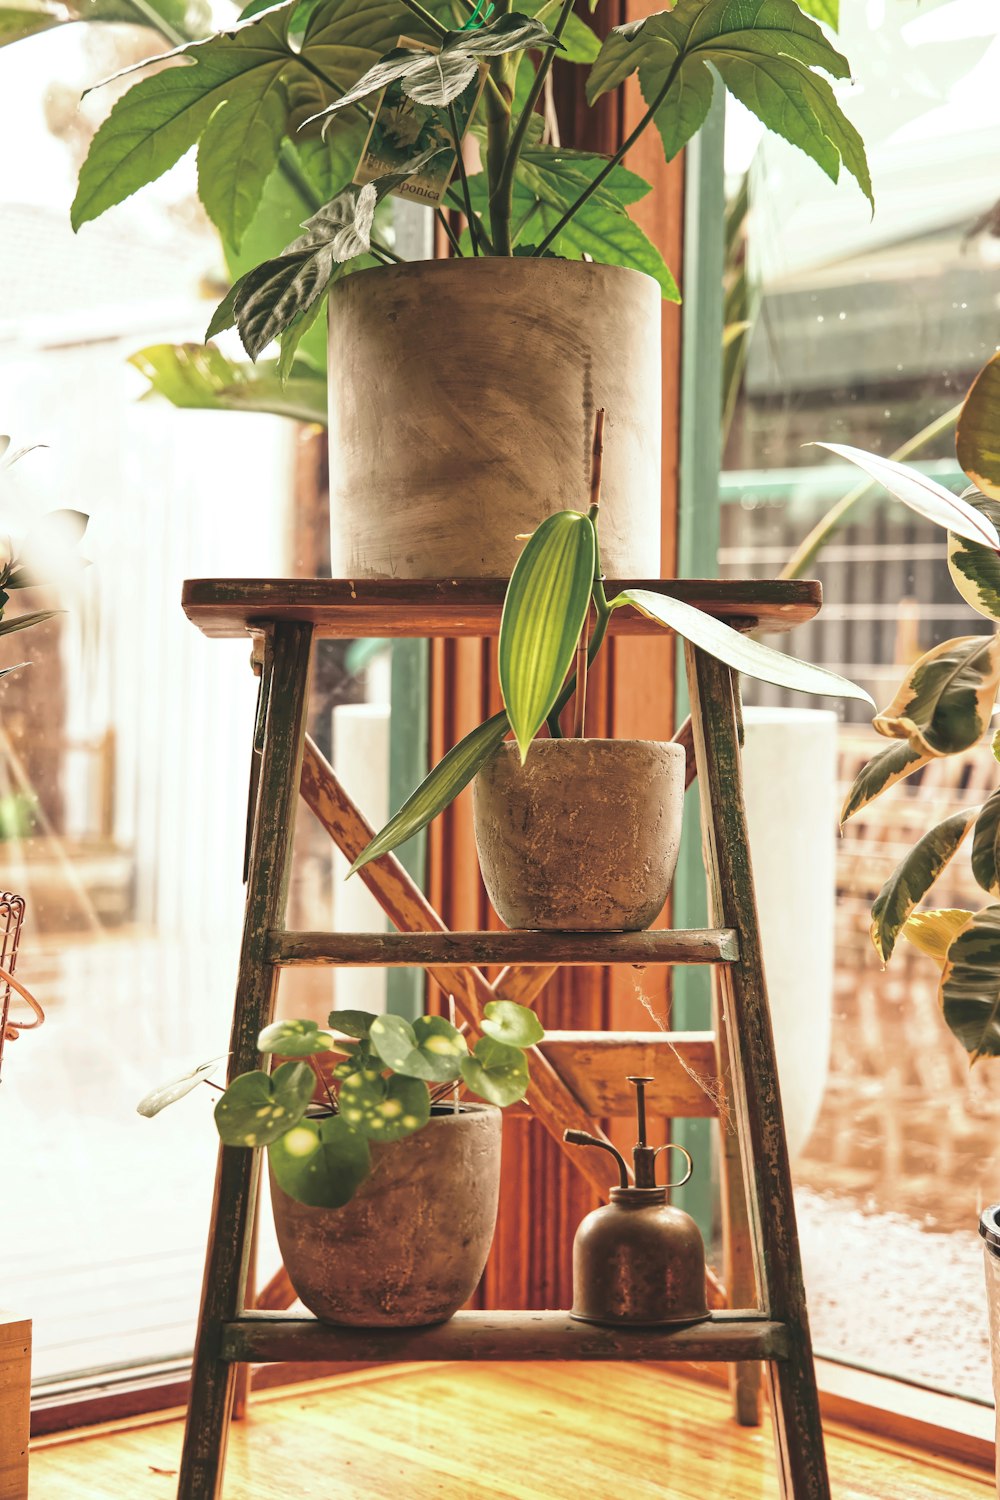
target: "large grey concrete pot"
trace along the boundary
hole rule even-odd
[[[480,1280],[492,1241],[498,1208],[501,1144],[501,1111],[490,1105],[464,1103],[458,1113],[438,1106],[425,1128],[397,1143],[371,1146],[373,1170],[348,1204],[336,1210],[309,1207],[289,1198],[271,1177],[271,1196],[278,1244],[293,1287],[305,1306],[322,1320],[347,1326],[382,1327],[422,1326],[447,1320],[470,1298]]]
[[[586,508],[595,410],[606,408],[601,517],[602,562],[608,578],[657,577],[660,557],[661,293],[654,279],[620,267],[552,259],[469,258],[368,269],[340,280],[329,294],[329,404],[331,567],[333,577],[447,578],[509,575],[524,543],[516,540],[560,508]]]
[[[495,911],[509,927],[577,931],[643,930],[655,920],[669,892],[678,854],[683,804],[685,756],[683,748],[669,743],[591,739],[536,740],[522,767],[516,745],[506,742],[479,773],[474,784],[475,832],[482,876]]]

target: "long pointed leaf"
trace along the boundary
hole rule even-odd
[[[502,696],[524,762],[531,742],[555,703],[572,662],[589,611],[596,557],[596,532],[588,515],[566,510],[547,517],[528,540],[513,571],[505,597],[499,635],[499,673]]]
[[[815,444],[853,463],[886,488],[893,496],[918,514],[955,534],[994,549],[1000,549],[1000,537],[992,522],[978,510],[914,468],[847,445],[823,442]]]
[[[502,711],[480,725],[449,751],[387,824],[369,843],[352,865],[348,875],[353,874],[371,861],[391,851],[421,830],[452,802],[494,753],[510,728],[506,712]]]
[[[900,930],[915,908],[956,852],[975,821],[979,810],[973,807],[951,815],[926,833],[899,864],[881,890],[872,908],[870,935],[877,952],[885,963],[891,956]]]
[[[869,694],[860,687],[837,674],[777,651],[738,632],[714,617],[678,599],[644,590],[623,590],[610,601],[612,608],[631,605],[647,616],[666,626],[737,671],[772,684],[815,695],[850,698],[874,704]]]

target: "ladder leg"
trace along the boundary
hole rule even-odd
[[[757,1281],[765,1313],[786,1325],[789,1337],[789,1358],[769,1363],[768,1370],[782,1500],[829,1500],[830,1494],[799,1251],[789,1162],[783,1122],[748,845],[737,728],[738,686],[729,668],[689,645],[686,652],[694,740],[702,808],[703,841],[713,921],[737,930],[742,958],[719,977],[732,1063],[732,1097],[741,1144],[747,1205]]]
[[[718,1117],[723,1251],[723,1275],[731,1308],[750,1308],[757,1305],[757,1287],[754,1271],[753,1250],[743,1178],[738,1129],[733,1113],[732,1060],[717,978],[713,973],[713,1024],[716,1040],[717,1074],[722,1084],[723,1097]],[[739,1426],[760,1426],[762,1418],[762,1370],[759,1361],[748,1361],[730,1366],[730,1386],[734,1417]]]
[[[267,707],[249,864],[245,913],[231,1042],[230,1078],[260,1065],[256,1036],[271,1018],[278,971],[265,958],[268,930],[283,927],[305,724],[312,625],[291,621],[272,626]],[[219,1155],[177,1500],[220,1500],[237,1365],[219,1358],[222,1325],[242,1313],[259,1167],[259,1152],[223,1147]]]

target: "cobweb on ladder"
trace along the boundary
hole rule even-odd
[[[732,1133],[735,1128],[725,1091],[714,1077],[705,1077],[693,1069],[669,1037],[669,1028],[665,1019],[658,1015],[638,978],[633,977],[633,985],[637,998],[658,1029],[667,1036],[667,1044],[674,1055],[680,1067],[713,1104],[716,1114],[728,1133]]]

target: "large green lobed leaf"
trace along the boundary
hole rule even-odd
[[[289,2],[202,41],[183,46],[148,63],[179,59],[179,63],[137,83],[121,98],[95,136],[81,172],[71,215],[75,229],[168,171],[200,139],[208,157],[198,176],[209,213],[228,244],[236,248],[254,217],[266,183],[276,168],[283,139],[294,138],[305,117],[317,114],[352,85],[363,70],[395,43],[408,12],[383,0],[324,0],[312,10],[301,40],[290,31],[299,0]],[[411,19],[407,30],[421,34],[420,23]]]
[[[597,552],[596,530],[589,516],[573,511],[560,511],[546,518],[528,540],[515,566],[506,593],[499,634],[498,661],[501,692],[523,763],[532,741],[556,702],[573,660],[589,612]]]
[[[839,106],[831,86],[815,69],[842,80],[850,77],[850,66],[815,22],[792,0],[679,0],[674,8],[611,30],[588,79],[588,98],[593,102],[637,71],[644,98],[654,114],[668,159],[678,153],[704,121],[712,98],[711,64],[729,90],[770,129],[809,154],[835,182],[843,165],[854,176],[866,197],[873,203],[871,182],[863,142]]]

